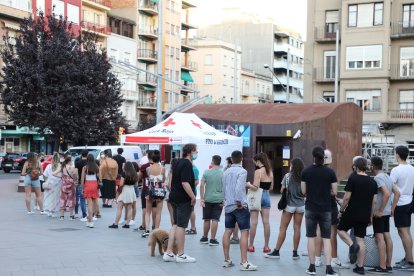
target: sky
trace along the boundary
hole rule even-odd
[[[306,38],[306,10],[307,0],[192,0],[193,3],[197,5],[197,8],[191,12],[191,22],[201,27],[205,25],[219,23],[221,18],[220,8],[225,6],[238,7],[243,11],[246,11],[250,13],[256,13],[261,16],[272,18],[279,25],[297,31],[301,34],[303,40]]]

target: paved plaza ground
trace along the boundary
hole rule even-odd
[[[199,243],[202,226],[201,209],[198,202],[196,210],[198,235],[187,236],[185,250],[187,254],[196,258],[198,262],[191,264],[164,263],[158,254],[154,257],[149,256],[148,238],[141,238],[140,233],[135,232],[131,229],[107,229],[113,222],[115,215],[115,208],[101,210],[103,218],[95,222],[95,229],[86,228],[84,222],[67,220],[62,221],[37,214],[30,216],[26,214],[24,202],[24,193],[16,193],[19,173],[5,174],[1,171],[0,176],[0,226],[0,276],[11,275],[142,275],[236,275],[242,274],[273,275],[306,275],[304,271],[308,265],[308,256],[295,261],[291,259],[293,229],[289,227],[286,241],[281,250],[281,259],[277,260],[264,258],[261,252],[263,245],[263,227],[259,224],[255,245],[257,251],[248,255],[249,261],[258,266],[258,272],[240,272],[238,266],[226,269],[222,268],[223,254],[221,246],[213,247]],[[272,196],[271,223],[271,235],[270,248],[274,247],[276,240],[281,213],[276,208],[279,196]],[[403,258],[403,248],[394,228],[391,231],[394,238],[394,261]],[[161,228],[168,230],[170,226],[167,207],[164,206]],[[238,245],[231,245],[231,257],[237,264],[240,260]],[[303,223],[302,228],[302,238],[299,249],[300,253],[306,249],[306,241]],[[347,249],[341,240],[339,243],[340,257],[345,261]],[[340,269],[340,275],[354,275],[350,269]],[[219,225],[218,237],[220,241],[224,228],[223,220]],[[413,273],[394,271],[393,275],[414,275]],[[317,268],[318,275],[324,275],[324,268]],[[140,223],[141,212],[139,207],[138,219]],[[367,231],[372,233],[372,228]]]

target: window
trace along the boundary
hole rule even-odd
[[[413,77],[414,75],[414,47],[401,47],[400,52],[400,77]]]
[[[180,36],[180,27],[178,26],[176,26],[176,33],[179,38]]]
[[[170,10],[170,0],[167,0],[167,5],[166,6],[167,10]]]
[[[382,64],[382,45],[368,45],[366,46],[352,46],[346,48],[346,69],[362,69],[381,68]]]
[[[174,12],[175,12],[175,2],[173,1],[171,1],[171,11]]]
[[[323,92],[323,100],[324,98],[327,102],[331,103],[335,102],[335,95],[333,91],[328,91],[330,92]]]
[[[36,6],[37,14],[40,14],[38,13],[43,12],[44,14],[45,10],[45,0],[37,0],[36,2]]]
[[[175,49],[176,48],[172,47],[170,48],[170,52],[172,59],[174,57]]]
[[[165,68],[165,76],[163,76],[167,79],[169,79],[169,70],[170,72],[169,68]]]
[[[176,71],[175,74],[175,81],[177,81],[178,83],[180,76],[180,71]]]
[[[175,25],[171,24],[171,35],[175,35]]]
[[[414,90],[402,90],[400,91],[399,100],[399,108],[402,109],[414,109]]]
[[[181,50],[178,48],[176,48],[176,59],[179,60],[180,58],[180,54]]]
[[[212,55],[210,54],[206,54],[204,58],[204,65],[212,65]]]
[[[376,2],[378,3],[373,3],[353,5],[348,5],[348,27],[368,27],[382,25],[383,23],[383,2]]]
[[[70,21],[75,24],[79,24],[79,7],[68,3],[67,6],[67,11],[68,21]]]
[[[170,34],[170,25],[167,21],[166,26],[166,33]]]
[[[324,79],[334,79],[335,77],[335,62],[336,52],[334,51],[328,51],[324,52]]]
[[[169,47],[167,44],[165,47],[165,52],[167,56],[169,52]]]
[[[205,74],[204,77],[204,84],[209,85],[213,84],[212,83],[212,74]]]
[[[101,25],[102,22],[101,21],[102,15],[98,14],[95,13],[94,16],[94,24],[99,25]]]
[[[414,4],[406,4],[408,5],[403,5],[403,32],[408,28],[413,28],[414,26]]]
[[[59,0],[53,0],[52,2],[53,12],[55,16],[55,17],[59,18],[59,16],[64,16],[64,2]]]
[[[88,11],[86,10],[81,11],[83,12],[82,19],[84,21],[88,21]]]
[[[359,106],[365,111],[372,112],[380,112],[381,110],[381,91],[379,90],[363,90],[359,91],[346,91],[346,101],[349,102],[353,102]]]
[[[338,28],[339,24],[339,11],[337,10],[333,10],[335,11],[326,11],[325,16],[325,35],[329,35],[329,37],[334,37],[334,34]],[[301,44],[300,46],[297,48],[301,48]]]

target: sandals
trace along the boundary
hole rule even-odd
[[[253,245],[252,247],[248,247],[247,251],[253,253],[251,252],[255,252],[255,248]]]
[[[189,235],[196,235],[197,233],[196,229],[188,229],[188,231],[187,229],[185,233]]]

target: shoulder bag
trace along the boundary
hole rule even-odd
[[[287,201],[288,187],[290,178],[290,174],[287,174],[286,177],[286,186],[282,193],[281,199],[279,200],[278,205],[278,209],[280,210],[284,210],[287,206]]]

